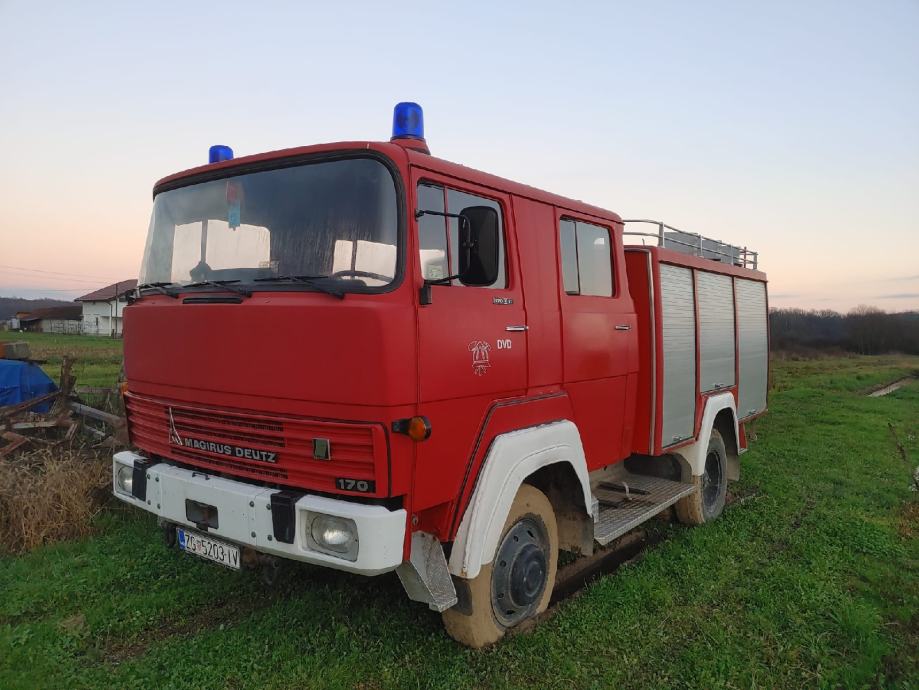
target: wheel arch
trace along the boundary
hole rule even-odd
[[[452,574],[465,578],[476,578],[482,566],[492,561],[509,511],[520,486],[526,482],[543,491],[549,499],[560,525],[560,542],[565,549],[583,541],[577,533],[576,523],[590,524],[592,496],[584,451],[576,425],[567,419],[498,435],[491,444],[479,475],[474,492],[460,523],[449,559],[449,569]]]
[[[547,496],[555,514],[559,540],[559,548],[584,555],[591,555],[593,546],[592,522],[586,518],[592,514],[585,495],[581,490],[580,480],[571,462],[561,461],[544,466],[526,478],[524,483],[535,487]]]
[[[682,467],[684,480],[703,473],[706,454],[713,429],[717,429],[721,435],[727,451],[727,478],[732,481],[739,478],[738,425],[734,396],[729,392],[724,392],[706,398],[699,434],[696,441],[675,451]]]
[[[738,481],[740,474],[738,440],[738,424],[735,413],[730,408],[723,408],[717,413],[712,427],[718,430],[724,442],[727,453],[726,461],[727,477],[728,481]]]

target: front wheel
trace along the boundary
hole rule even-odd
[[[521,485],[508,516],[492,563],[482,566],[478,575],[471,579],[457,579],[458,604],[442,613],[444,625],[449,635],[466,646],[478,648],[494,643],[502,637],[506,630],[544,611],[548,606],[554,586],[558,559],[558,541],[557,524],[551,504],[545,494],[531,485]]]
[[[727,454],[723,439],[718,429],[713,429],[709,441],[703,474],[692,478],[697,490],[692,494],[678,501],[675,507],[678,520],[685,524],[698,525],[713,521],[722,513],[725,504],[727,485]]]

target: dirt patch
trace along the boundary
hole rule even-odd
[[[144,631],[137,637],[130,640],[109,638],[104,641],[100,653],[105,662],[116,665],[133,658],[143,656],[154,644],[167,639],[199,634],[203,630],[217,628],[222,629],[229,624],[236,624],[248,615],[268,605],[272,599],[268,596],[210,602],[193,615],[184,619],[167,621],[152,629]]]
[[[910,679],[914,678],[915,650],[919,648],[919,615],[912,614],[907,621],[889,621],[886,625],[895,630],[904,641],[897,649],[883,658],[882,663],[884,672],[883,677],[883,687],[913,687],[910,683]],[[880,681],[876,687],[882,687]]]
[[[611,574],[623,565],[640,559],[646,551],[666,538],[663,533],[650,534],[644,530],[639,529],[622,536],[606,547],[596,547],[594,555],[579,558],[559,568],[549,608],[537,616],[526,620],[506,632],[508,636],[526,634],[534,629],[542,622],[554,616],[566,600],[580,596],[587,584],[601,576]]]
[[[915,501],[908,501],[901,509],[897,526],[899,534],[903,537],[909,539],[916,537],[919,533],[919,502]]]
[[[808,496],[806,499],[804,504],[795,516],[790,526],[790,531],[797,531],[802,525],[806,517],[812,512],[816,505],[816,499],[812,496]]]
[[[899,389],[915,380],[914,376],[910,376],[898,380],[873,390],[866,395],[869,397],[883,397]]]
[[[559,565],[556,581],[549,608],[544,612],[507,631],[508,636],[528,633],[542,622],[554,616],[566,600],[580,596],[587,584],[599,577],[613,573],[623,565],[640,560],[648,550],[666,540],[667,534],[662,531],[635,529],[605,547],[596,547],[593,556],[576,558]],[[751,487],[746,493],[729,496],[726,504],[739,506],[748,501],[763,497],[758,487]],[[791,529],[798,529],[803,518],[812,511],[817,501],[811,498],[797,516]],[[671,508],[658,516],[659,520],[672,521]],[[783,544],[779,549],[786,548]]]
[[[738,507],[748,502],[762,498],[765,494],[758,485],[742,486],[736,484],[730,485],[726,494],[725,507]]]
[[[58,624],[58,628],[63,632],[73,635],[79,635],[86,631],[86,619],[84,613],[78,613],[63,620]]]
[[[795,514],[790,524],[780,537],[773,541],[769,548],[768,553],[764,553],[765,560],[771,560],[772,556],[785,551],[789,548],[790,541],[789,537],[801,528],[807,518],[814,510],[817,502],[815,497],[809,496],[801,507]]]
[[[0,461],[0,551],[20,553],[51,542],[84,536],[91,532],[91,519],[108,499],[111,480],[111,467],[109,458],[91,450],[64,448],[34,450]]]

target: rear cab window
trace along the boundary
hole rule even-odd
[[[570,218],[562,218],[559,223],[559,242],[563,288],[565,293],[569,295],[601,296],[614,297],[615,289],[612,255],[612,244],[610,230],[606,227]]]

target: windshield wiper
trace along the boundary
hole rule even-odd
[[[329,279],[331,276],[323,275],[280,275],[270,277],[256,278],[254,282],[292,282],[306,284],[322,292],[333,296],[339,299],[344,299],[345,292],[320,281]]]
[[[167,286],[172,286],[177,284],[170,282],[157,282],[153,283],[147,283],[136,286],[136,291],[141,291],[147,289],[151,289],[168,296],[174,299],[178,299],[178,294],[168,291]]]
[[[224,289],[230,291],[248,298],[252,296],[252,292],[244,288],[239,287],[231,284],[239,282],[238,278],[231,280],[222,280],[218,281],[206,280],[201,280],[194,283],[187,284],[182,287],[193,287],[212,286]]]

